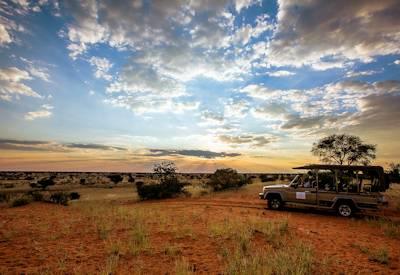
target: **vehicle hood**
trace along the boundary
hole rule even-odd
[[[289,186],[290,185],[280,184],[278,185],[274,185],[264,186],[263,189],[264,190],[276,189],[283,188],[288,188]]]

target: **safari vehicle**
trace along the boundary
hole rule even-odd
[[[383,205],[387,205],[387,199],[380,193],[386,191],[389,187],[389,182],[385,176],[383,168],[379,166],[355,166],[314,164],[293,168],[295,169],[308,170],[308,172],[303,174],[299,174],[291,181],[289,185],[272,185],[263,187],[263,192],[258,194],[260,198],[268,201],[268,207],[271,209],[279,209],[284,206],[302,207],[330,210],[336,210],[338,214],[345,217],[349,217],[356,212],[366,210],[376,210]]]

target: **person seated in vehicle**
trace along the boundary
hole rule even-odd
[[[303,187],[306,188],[312,188],[316,183],[316,179],[312,172],[310,170],[307,174],[307,176],[304,182],[304,183]]]

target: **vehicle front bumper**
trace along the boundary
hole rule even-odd
[[[264,193],[259,193],[259,197],[260,199],[264,199]]]

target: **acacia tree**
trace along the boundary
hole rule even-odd
[[[322,162],[329,163],[334,163],[342,165],[346,164],[348,165],[361,164],[365,165],[369,164],[372,160],[376,158],[376,145],[363,143],[360,137],[356,136],[343,134],[338,135],[334,134],[321,139],[316,143],[314,143],[311,151],[314,155],[319,157]]]
[[[177,174],[177,168],[174,162],[169,161],[165,161],[154,165],[153,170],[154,175],[159,179],[160,183],[165,183],[176,182],[178,181]]]
[[[172,162],[164,162],[155,165],[153,169],[153,173],[159,182],[156,184],[146,184],[146,185],[142,182],[137,182],[136,185],[138,194],[141,199],[159,199],[173,197],[180,194],[185,192],[183,188],[187,183],[180,182],[178,178],[176,165]]]

